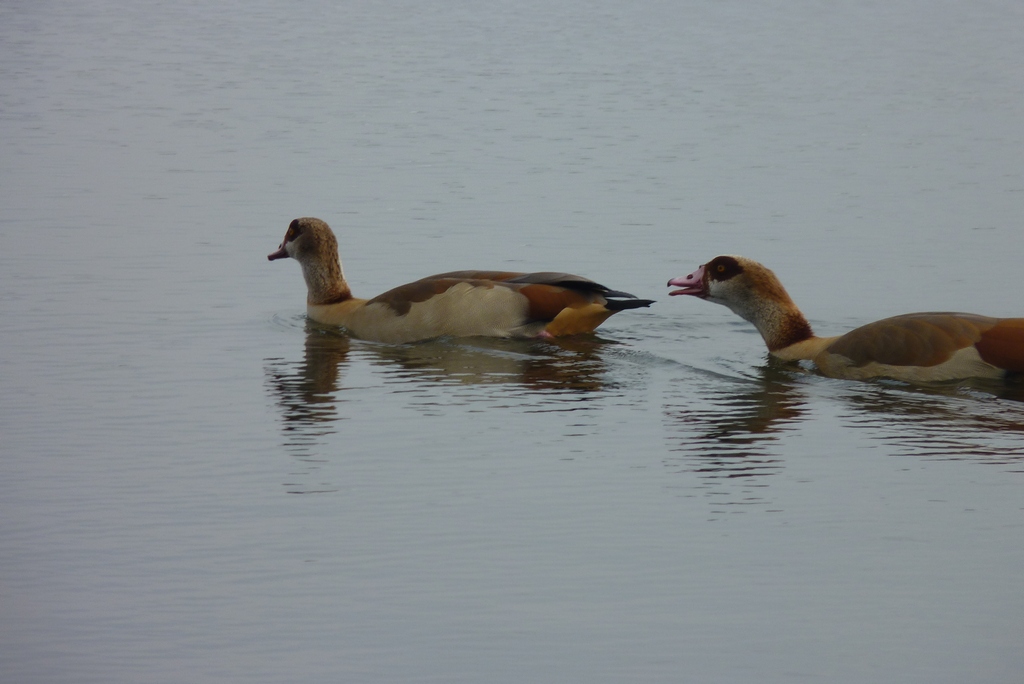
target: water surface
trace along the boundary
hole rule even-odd
[[[773,267],[822,335],[904,311],[951,310],[1021,316],[1024,99],[1018,31],[1023,13],[1016,3],[665,3],[180,3],[150,7],[89,0],[62,4],[7,2],[0,10],[0,232],[0,679],[13,682],[792,682],[1019,682],[1024,550],[1024,388],[1019,384],[961,383],[932,387],[842,382],[769,362],[757,332],[722,307],[667,295],[664,283],[720,253],[742,253]],[[431,273],[467,268],[574,271],[658,303],[614,316],[596,336],[562,341],[442,340],[401,347],[368,343],[306,322],[298,265],[265,261],[293,217],[317,215],[335,227],[353,290],[364,296]]]

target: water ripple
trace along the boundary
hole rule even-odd
[[[846,396],[845,400],[851,411],[844,413],[843,419],[850,428],[869,431],[872,440],[879,442],[894,455],[908,455],[937,460],[970,460],[993,465],[1020,465],[1024,460],[1024,407],[1015,401],[1017,388],[1012,385],[981,385],[977,383],[919,388],[892,388],[886,384],[867,384]]]
[[[698,486],[723,505],[735,506],[762,505],[767,503],[765,491],[767,477],[780,473],[786,464],[782,454],[785,447],[784,435],[806,418],[807,409],[804,397],[789,374],[766,368],[759,376],[751,379],[725,377],[718,374],[705,373],[685,385],[686,392],[669,392],[664,412],[669,444],[666,465],[678,471],[696,474],[702,484]]]
[[[634,355],[616,353],[617,344],[593,337],[567,339],[555,342],[473,338],[433,341],[408,345],[386,345],[354,340],[338,330],[308,323],[301,361],[273,357],[264,360],[266,384],[280,411],[286,447],[305,452],[322,437],[336,431],[336,422],[350,417],[355,408],[345,406],[356,395],[364,408],[376,402],[394,403],[393,399],[425,416],[439,416],[450,412],[475,413],[491,410],[514,410],[523,413],[569,413],[596,410],[596,398],[621,397],[625,390],[618,385],[631,383],[630,374],[644,372]],[[613,365],[623,373],[611,373],[608,366]],[[276,321],[280,325],[291,327],[291,321]]]

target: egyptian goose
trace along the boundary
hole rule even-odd
[[[649,306],[654,300],[639,299],[630,294],[613,290],[580,276],[561,273],[519,273],[492,271],[461,271],[439,274],[397,287],[369,300],[354,298],[342,272],[335,235],[324,221],[308,217],[292,221],[278,250],[268,255],[269,260],[291,257],[300,263],[307,286],[307,315],[317,322],[345,327],[353,337],[389,343],[404,343],[446,336],[531,337],[551,337],[592,332],[611,315],[622,310]]]
[[[786,361],[811,360],[826,376],[851,379],[885,377],[911,382],[925,382],[972,378],[1000,378],[1024,372],[1024,318],[997,318],[961,313],[917,313],[898,316],[871,323],[840,336],[823,338],[815,336],[809,324],[773,272],[759,263],[742,257],[725,255],[716,257],[687,276],[671,279],[667,285],[681,288],[669,294],[694,296],[724,305],[757,327],[772,355]]]

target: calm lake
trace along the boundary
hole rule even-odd
[[[849,383],[770,362],[757,331],[723,307],[667,294],[666,282],[723,253],[744,254],[773,268],[821,335],[902,312],[941,310],[1024,316],[1024,42],[1024,5],[1013,0],[840,2],[391,1],[117,3],[8,0],[0,9],[0,681],[13,684],[670,682],[1019,683],[1024,677],[1024,384],[964,383],[919,389],[893,382]],[[658,302],[614,316],[596,335],[556,342],[464,339],[395,346],[363,342],[306,321],[301,270],[293,260],[267,263],[291,219],[315,215],[333,225],[354,293],[364,297],[433,273],[465,269],[569,271]]]

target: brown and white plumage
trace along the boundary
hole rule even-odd
[[[562,273],[520,273],[496,271],[459,271],[439,274],[397,287],[369,300],[354,298],[342,272],[336,237],[326,223],[319,219],[306,217],[293,220],[279,249],[267,256],[269,260],[291,257],[300,262],[308,289],[307,314],[316,322],[345,327],[354,337],[389,343],[405,343],[445,336],[532,337],[550,337],[592,332],[610,316],[621,310],[649,306],[653,300],[638,299],[630,294],[613,290],[580,276]]]
[[[789,361],[812,360],[824,374],[833,377],[855,379],[886,377],[912,382],[942,381],[975,377],[999,378],[1024,372],[1024,318],[995,318],[972,314],[938,312],[906,314],[871,323],[840,336],[824,338],[815,336],[807,321],[773,272],[757,262],[742,257],[725,255],[715,258],[689,275],[669,280],[669,287],[681,287],[670,295],[691,295],[724,305],[753,324],[760,332],[773,356]]]

